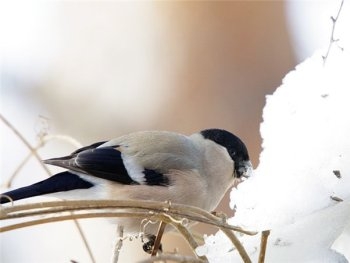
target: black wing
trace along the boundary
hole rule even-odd
[[[105,147],[96,148],[106,142],[99,142],[86,147],[81,148],[72,153],[71,155],[63,157],[50,159],[43,161],[44,163],[62,167],[67,169],[85,174],[112,181],[124,184],[138,184],[138,182],[134,181],[129,175],[124,165],[121,153],[118,149],[118,145]]]

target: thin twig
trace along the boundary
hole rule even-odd
[[[326,55],[322,56],[323,60],[323,65],[325,65],[327,59],[330,52],[332,46],[334,42],[336,42],[339,40],[334,38],[335,27],[343,6],[344,0],[342,0],[337,14],[336,17],[331,16],[332,24],[332,29],[330,38],[330,42],[327,50]]]
[[[73,221],[78,231],[80,236],[87,251],[92,262],[93,263],[97,262],[96,261],[91,248],[87,240],[82,228],[79,222],[75,219]]]
[[[224,228],[221,228],[221,230],[230,240],[236,248],[242,259],[244,263],[251,263],[251,260],[245,249],[239,240],[232,231]]]
[[[30,159],[33,156],[32,153],[29,153],[21,162],[16,168],[14,172],[8,177],[10,178],[6,178],[6,180],[3,184],[4,187],[7,188],[11,188],[11,185],[15,178],[22,169]]]
[[[48,168],[42,163],[41,158],[37,152],[24,137],[6,118],[0,114],[0,118],[5,124],[5,125],[9,127],[13,132],[22,142],[29,150],[39,162],[39,163],[43,169],[44,169],[47,174],[51,175],[51,174]]]
[[[158,261],[164,262],[169,261],[173,262],[188,263],[203,263],[207,262],[203,260],[198,258],[187,256],[178,255],[174,254],[163,254],[158,256],[149,258],[138,263],[147,263],[160,262]]]
[[[259,256],[258,263],[264,263],[265,261],[265,257],[266,253],[267,243],[268,237],[270,233],[270,230],[264,230],[266,231],[262,231],[261,237],[260,250]]]
[[[42,137],[40,137],[40,142],[34,147],[32,147],[32,151],[25,157],[17,167],[10,177],[8,178],[4,184],[5,188],[10,188],[12,183],[12,182],[18,174],[23,168],[33,155],[33,152],[36,152],[44,146],[46,145],[46,143],[55,139],[65,141],[77,148],[83,147],[82,146],[82,144],[73,138],[69,136],[63,135],[46,135]],[[51,174],[47,169],[46,173],[47,172],[48,176],[51,176]],[[40,161],[42,164],[41,160]]]
[[[4,124],[10,128],[13,132],[23,143],[29,150],[31,155],[33,155],[38,161],[41,166],[47,174],[48,176],[52,175],[48,168],[47,168],[41,160],[41,158],[37,152],[38,149],[44,145],[44,144],[43,140],[36,148],[33,148],[30,144],[18,130],[3,116],[0,113],[0,118]],[[93,263],[97,262],[93,256],[92,251],[84,234],[79,223],[80,222],[78,222],[74,220],[74,224],[75,224],[78,230],[79,234],[90,257],[92,263]],[[13,179],[19,171],[29,159],[30,158],[25,158],[22,162],[21,164],[15,172],[14,175],[11,176],[11,180],[6,183],[10,185]]]
[[[186,218],[190,220],[229,229],[249,235],[255,235],[258,233],[254,231],[248,231],[238,227],[230,225],[224,222],[219,218],[204,210],[196,207],[179,204],[173,204],[170,208],[163,202],[140,200],[80,200],[78,201],[58,201],[37,203],[2,207],[0,211],[0,219],[7,219],[25,217],[37,215],[42,215],[52,213],[58,213],[68,211],[90,210],[99,209],[114,209],[118,208],[131,209],[142,209],[147,211],[162,212],[167,211],[167,213],[176,216]]]
[[[156,238],[154,242],[153,249],[151,255],[152,256],[156,256],[161,244],[161,240],[164,233],[165,228],[167,224],[165,222],[161,221],[157,232]]]
[[[191,234],[186,227],[182,225],[181,221],[175,219],[165,214],[151,214],[148,212],[101,212],[99,213],[78,214],[60,215],[55,217],[43,218],[20,223],[8,226],[2,227],[0,228],[0,232],[4,232],[25,227],[38,225],[48,223],[70,220],[74,219],[93,218],[99,218],[97,217],[105,218],[128,217],[133,218],[131,217],[142,218],[150,218],[160,220],[172,225],[182,234],[189,244],[194,252],[198,245]],[[206,256],[202,256],[201,259],[206,260]]]
[[[32,223],[28,222],[6,227],[0,228],[0,231],[8,231],[16,228],[25,227],[31,225],[75,218],[108,217],[128,217],[151,218],[155,220],[160,220],[173,225],[185,238],[193,249],[197,248],[198,244],[188,230],[183,225],[183,221],[175,218],[185,218],[194,221],[198,221],[217,226],[227,235],[240,254],[244,262],[251,262],[244,248],[231,230],[238,230],[241,232],[250,232],[226,224],[223,220],[210,214],[209,219],[202,217],[206,214],[200,209],[185,205],[173,204],[169,207],[166,203],[161,202],[138,200],[88,200],[86,201],[68,201],[50,202],[33,204],[5,207],[0,210],[0,219],[6,219],[23,217],[37,215],[45,215],[50,216],[50,220],[44,219],[44,221],[36,220]],[[104,211],[107,209],[130,209],[132,212],[109,212],[89,213],[81,214],[82,211],[97,209]],[[55,214],[70,211],[75,210],[75,215],[69,217],[60,215],[54,217]],[[134,212],[136,208],[139,212]]]
[[[119,225],[117,227],[116,235],[117,233],[115,244],[113,248],[112,263],[117,263],[118,261],[120,252],[123,244],[124,228],[123,226]]]
[[[165,222],[170,224],[178,230],[186,240],[194,252],[199,245],[198,244],[195,240],[191,233],[183,224],[183,220],[176,220],[176,219],[171,217],[171,216],[164,213],[164,214],[161,215],[161,220]],[[205,255],[197,257],[205,261],[208,261]],[[197,256],[196,252],[195,255]]]
[[[101,218],[105,217],[105,218],[128,217],[132,218],[133,217],[142,217],[146,218],[149,214],[150,213],[142,212],[98,212],[100,213],[96,213],[76,214],[71,213],[68,215],[62,215],[53,217],[37,219],[6,226],[2,227],[0,227],[0,233],[18,229],[31,226],[62,221],[77,219]]]

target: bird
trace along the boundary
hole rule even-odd
[[[36,196],[50,195],[69,200],[73,199],[90,200],[96,199],[165,201],[173,203],[195,206],[210,212],[215,209],[228,189],[241,180],[249,177],[253,169],[246,146],[240,138],[226,130],[213,128],[214,129],[206,129],[188,136],[174,132],[164,131],[138,131],[111,140],[98,142],[79,149],[67,156],[42,160],[46,164],[62,167],[68,170],[56,174],[42,181],[1,194],[0,200],[1,204]],[[116,223],[124,226],[124,233],[138,233],[140,229],[141,219],[119,218]],[[146,233],[151,243],[154,238],[157,230],[157,226],[150,226]]]

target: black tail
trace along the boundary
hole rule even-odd
[[[10,202],[31,197],[53,193],[72,190],[79,189],[85,189],[89,188],[93,186],[93,184],[89,182],[84,180],[79,176],[68,171],[64,171],[66,172],[59,173],[47,179],[31,185],[13,190],[5,193],[1,194],[0,199],[1,204]]]

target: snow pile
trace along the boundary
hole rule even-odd
[[[271,229],[267,250],[266,262],[347,262],[345,257],[331,249],[333,243],[350,223],[350,78],[350,55],[346,46],[343,51],[334,44],[324,66],[322,55],[325,51],[319,52],[296,67],[295,71],[289,73],[285,78],[282,85],[267,99],[263,114],[263,122],[261,126],[261,133],[263,140],[263,150],[260,157],[260,163],[252,177],[231,192],[231,207],[236,209],[235,217],[228,220],[231,224],[252,230],[262,230]],[[200,254],[206,254],[211,262],[240,262],[238,253],[232,249],[232,244],[220,233],[206,238],[206,244],[196,251]],[[260,235],[254,237],[244,236],[240,238],[252,259],[256,263],[259,250]]]
[[[347,53],[337,50],[338,63],[328,64],[324,67],[321,54],[317,54],[300,65],[284,79],[283,84],[272,96],[268,96],[263,115],[264,121],[261,126],[261,132],[263,139],[263,151],[260,157],[260,163],[255,172],[255,176],[240,186],[239,191],[233,191],[231,195],[231,206],[237,208],[237,213],[231,223],[240,223],[259,229],[268,229],[276,225],[292,223],[299,218],[326,207],[338,204],[330,197],[337,197],[345,200],[350,198],[350,61]]]
[[[269,237],[265,262],[274,262],[278,263],[282,262],[291,263],[300,262],[315,263],[326,262],[324,263],[335,262],[344,263],[348,262],[344,256],[330,248],[333,242],[342,232],[345,224],[349,222],[350,202],[342,202],[336,205],[312,214],[301,219],[292,224],[273,228]],[[206,255],[210,262],[243,262],[235,249],[233,249],[232,244],[222,232],[218,232],[215,236],[211,235],[205,239],[206,244],[196,250],[198,255]],[[246,249],[253,262],[258,262],[259,249],[260,243],[260,235],[255,236],[244,236],[239,238]]]

